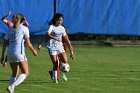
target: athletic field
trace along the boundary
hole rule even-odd
[[[52,82],[48,73],[48,72],[52,67],[52,65],[50,59],[48,55],[48,51],[44,48],[43,50],[39,52],[39,56],[38,57],[34,57],[31,52],[27,49],[26,53],[29,63],[30,74],[29,76],[24,83],[15,88],[15,93],[140,93],[140,47],[75,47],[75,52],[76,58],[73,62],[68,56],[70,67],[71,65],[71,70],[70,72],[66,74],[68,78],[68,81],[66,82],[61,79],[59,83],[57,84],[52,83]],[[0,93],[7,93],[6,90],[7,85],[8,87],[8,82],[11,71],[9,67],[5,69],[0,66]],[[1,48],[0,51],[1,53]],[[69,52],[68,55],[69,57]]]

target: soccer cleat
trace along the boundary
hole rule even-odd
[[[53,81],[54,79],[52,71],[49,71],[50,77]]]
[[[8,65],[6,61],[5,63],[4,61],[3,66],[5,68],[9,67],[6,65]]]
[[[64,81],[67,81],[67,78],[65,74],[63,73],[62,72],[62,77]]]
[[[7,91],[10,93],[14,93],[14,87],[12,86],[8,86]]]

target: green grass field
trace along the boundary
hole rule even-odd
[[[61,79],[59,83],[57,84],[52,83],[52,82],[48,73],[48,72],[52,67],[52,65],[46,49],[43,49],[43,50],[39,52],[39,56],[35,58],[29,50],[26,51],[29,63],[30,74],[29,76],[25,81],[25,82],[20,85],[15,89],[15,93],[140,93],[140,47],[75,47],[75,52],[76,58],[73,62],[68,56],[70,67],[71,65],[71,70],[70,72],[66,74],[68,78],[68,82],[66,82]],[[0,93],[8,93],[6,92],[6,88],[8,85],[8,80],[11,73],[11,71],[9,67],[5,69],[0,66]],[[69,57],[69,52],[68,55]]]

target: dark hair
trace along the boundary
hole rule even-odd
[[[55,24],[54,25],[56,24],[56,20],[59,20],[62,16],[63,20],[64,18],[63,14],[57,13],[56,13],[49,23],[49,25]]]

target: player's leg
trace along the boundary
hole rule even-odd
[[[59,81],[60,78],[60,67],[61,61],[57,55],[58,64],[57,71],[57,77]]]
[[[17,77],[19,72],[19,68],[17,64],[18,63],[10,63],[11,68],[12,72],[12,76],[10,77],[9,84],[10,85],[15,81]]]
[[[52,71],[54,79],[54,82],[57,83],[58,83],[57,76],[57,72],[58,64],[57,59],[57,55],[50,55],[51,61],[52,59],[53,66],[53,70]]]
[[[3,64],[3,68],[4,66],[6,68],[8,65],[7,58],[7,54],[4,62]]]
[[[60,61],[57,55],[58,68],[57,66],[57,78],[59,81],[60,75]],[[53,69],[50,71],[49,72],[50,76],[52,80],[54,80],[53,73]],[[54,68],[54,67],[53,66],[53,68]]]
[[[63,63],[67,63],[67,57],[66,52],[61,52],[63,53],[59,53],[59,55],[58,55],[60,59],[62,62]]]
[[[13,93],[14,92],[14,88],[23,82],[29,74],[28,66],[28,62],[23,62],[25,61],[17,63],[19,67],[20,68],[22,73],[18,76],[16,80],[8,87],[8,90],[11,92],[9,93]]]
[[[61,61],[61,63],[67,63],[67,56],[65,52],[63,52],[59,54],[59,57]],[[62,79],[65,81],[67,81],[67,78],[64,72],[62,71],[61,70]]]
[[[18,64],[21,70],[21,73],[16,80],[12,85],[17,86],[23,82],[29,74],[28,63],[29,62],[26,62],[22,61],[24,62],[19,62]]]
[[[10,63],[10,64],[12,71],[12,76],[10,78],[10,84],[8,88],[7,89],[9,93],[14,93],[14,86],[11,85],[16,81],[16,77],[18,72],[18,64],[16,63]]]

